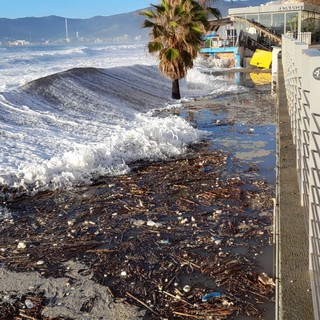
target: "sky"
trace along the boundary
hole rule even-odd
[[[90,18],[98,15],[107,16],[121,13],[125,13],[141,9],[148,7],[152,3],[156,4],[159,2],[155,0],[0,0],[0,18],[10,18],[35,17],[42,17],[44,16],[55,15],[67,18]]]

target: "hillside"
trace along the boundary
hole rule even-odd
[[[89,19],[71,19],[67,18],[68,32],[68,36],[71,41],[95,41],[99,40],[110,41],[121,38],[130,41],[136,39],[145,40],[148,36],[148,30],[142,29],[141,27],[144,17],[140,16],[138,11],[110,16],[96,16]],[[14,19],[0,18],[0,41],[3,43],[16,40],[25,40],[30,42],[57,41],[64,41],[66,37],[65,17],[51,16],[46,17],[30,17]],[[216,0],[213,5],[219,8],[223,16],[226,16],[229,8],[233,7],[253,6],[268,2],[265,0],[227,1],[223,0]]]
[[[136,12],[129,13],[110,16],[98,16],[88,19],[67,19],[68,35],[71,40],[80,39],[86,40],[101,39],[109,39],[126,36],[135,37],[140,35],[146,37],[148,31],[141,29],[142,17]],[[0,41],[5,41],[21,39],[29,41],[52,41],[66,38],[65,18],[56,16],[49,16],[47,17],[30,17],[15,19],[10,19],[0,18]]]

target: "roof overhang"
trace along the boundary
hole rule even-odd
[[[223,18],[221,19],[215,20],[211,20],[209,23],[208,31],[217,31],[221,26],[232,25],[233,25],[233,21],[229,18]]]
[[[262,5],[250,7],[235,8],[231,8],[228,10],[228,14],[231,15],[258,14],[256,13],[277,13],[282,12],[303,11],[307,11],[311,12],[320,13],[320,6],[316,5],[314,5],[302,2],[292,3],[278,4],[280,3],[271,3],[273,2]]]

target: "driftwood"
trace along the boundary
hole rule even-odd
[[[18,271],[39,271],[46,276],[60,277],[66,273],[62,263],[75,258],[90,267],[94,280],[106,286],[115,297],[126,297],[129,302],[144,308],[148,311],[147,319],[206,319],[213,317],[224,319],[238,314],[259,317],[264,313],[263,303],[273,300],[274,286],[260,281],[255,254],[268,245],[272,221],[272,189],[266,184],[242,173],[248,171],[249,165],[233,162],[241,171],[231,176],[226,161],[228,154],[219,151],[194,152],[185,159],[139,165],[128,175],[108,178],[89,186],[53,192],[41,193],[29,199],[17,199],[8,205],[12,212],[28,211],[28,215],[14,215],[14,222],[5,221],[0,225],[1,245],[0,262],[10,269]],[[30,298],[37,308],[21,309],[26,297],[9,306],[0,299],[0,314],[14,315],[16,319],[41,319],[41,309],[45,307],[45,299],[37,294]],[[202,301],[203,296],[211,293],[214,298]],[[21,248],[17,249],[17,241],[21,242]],[[88,311],[94,302],[87,306]]]

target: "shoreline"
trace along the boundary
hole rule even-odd
[[[252,153],[258,146],[272,152],[268,144],[262,144],[259,140],[269,129],[263,125],[270,121],[271,113],[266,115],[254,99],[249,99],[234,113],[233,108],[241,102],[242,96],[229,99],[206,101],[207,107],[199,107],[198,101],[193,111],[188,107],[177,111],[194,124],[211,131],[211,141],[197,145],[187,156],[164,162],[159,161],[138,167],[126,176],[111,177],[94,185],[81,187],[68,191],[41,193],[35,197],[10,204],[14,222],[7,221],[1,228],[0,235],[6,235],[6,241],[1,247],[1,263],[11,270],[22,271],[38,271],[48,279],[61,279],[68,274],[65,264],[72,259],[88,267],[87,272],[97,284],[110,288],[112,294],[139,308],[146,310],[148,319],[159,319],[158,315],[183,319],[189,316],[199,317],[214,312],[223,319],[238,313],[258,316],[265,312],[249,301],[269,302],[273,300],[273,286],[272,275],[265,275],[257,260],[263,247],[268,245],[272,232],[272,204],[273,188],[260,177],[260,163],[249,159],[264,156]],[[87,294],[80,308],[94,313],[99,301],[98,296]],[[236,138],[230,139],[234,133],[238,137],[247,137],[239,159],[234,155],[239,145]],[[217,293],[213,301],[202,301],[206,293]],[[258,122],[249,114],[255,109],[260,118]],[[248,288],[250,299],[243,294]],[[1,281],[10,279],[10,274],[6,273],[6,278]],[[27,302],[20,300],[18,306]],[[220,149],[227,146],[227,152]]]

